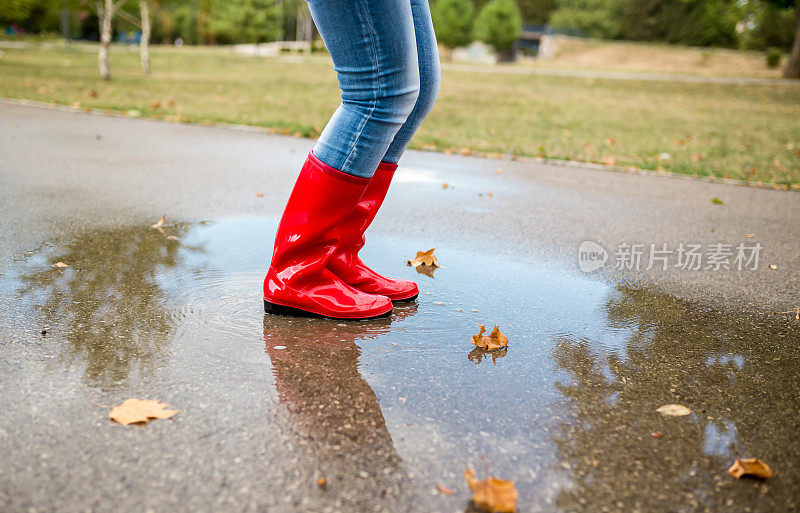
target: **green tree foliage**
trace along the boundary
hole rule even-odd
[[[179,37],[187,44],[195,44],[200,43],[198,29],[198,13],[196,9],[189,5],[181,5],[174,9],[171,14],[172,20],[170,35],[172,40]]]
[[[626,39],[649,41],[661,41],[671,43],[701,46],[721,46],[732,47],[737,45],[736,25],[742,14],[737,4],[737,0],[623,0],[620,35]]]
[[[521,13],[524,23],[529,24],[546,24],[550,18],[551,14],[555,10],[557,0],[516,0]]]
[[[442,44],[449,48],[454,48],[467,45],[473,41],[474,6],[472,0],[437,0],[432,7],[431,12],[437,38]]]
[[[556,27],[567,27],[581,30],[591,37],[604,38],[619,38],[622,29],[620,21],[624,0],[556,0],[556,10],[551,14],[550,24]]]
[[[793,2],[774,2],[763,0],[749,0],[745,6],[745,18],[748,22],[747,26],[748,30],[743,34],[742,46],[749,49],[760,50],[765,50],[769,48],[779,48],[785,51],[790,49],[798,29]]]
[[[495,0],[482,8],[475,22],[474,33],[476,38],[491,46],[500,54],[507,52],[512,48],[513,44],[520,36],[522,29],[522,18],[519,10],[514,0]]]
[[[0,3],[0,22],[5,23],[14,23],[22,21],[26,19],[30,13],[35,3],[35,0],[3,0]]]
[[[237,42],[244,42],[255,43],[276,40],[281,33],[281,8],[277,0],[228,0],[212,2],[209,16],[209,30],[218,42],[228,43]]]

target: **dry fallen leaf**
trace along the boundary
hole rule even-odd
[[[160,228],[164,223],[165,221],[165,215],[162,215],[160,219],[154,224],[150,227],[154,229]]]
[[[438,484],[436,488],[442,494],[448,496],[453,496],[455,492],[445,486],[441,484]]]
[[[61,261],[52,264],[52,267],[57,268],[62,268],[69,267],[69,265]]]
[[[498,326],[495,326],[489,336],[482,335],[486,330],[485,326],[478,324],[480,328],[480,334],[472,336],[471,340],[474,345],[488,351],[492,351],[507,347],[508,343],[508,340],[506,336],[500,332]]]
[[[416,257],[414,259],[407,261],[407,265],[417,267],[421,265],[430,266],[441,267],[436,257],[433,253],[435,248],[425,251],[417,251]]]
[[[513,513],[517,510],[516,505],[518,494],[512,481],[503,480],[492,477],[480,481],[476,479],[474,470],[470,468],[465,471],[464,474],[468,484],[473,493],[472,501],[480,508],[487,512],[496,513]]]
[[[133,423],[145,423],[153,419],[165,419],[171,417],[180,410],[169,410],[165,409],[170,405],[153,400],[127,399],[121,405],[113,407],[109,414],[109,418],[121,424],[126,425]]]
[[[683,416],[687,415],[691,413],[690,409],[684,406],[676,404],[670,404],[659,407],[656,411],[665,416]]]
[[[773,476],[774,473],[767,464],[756,458],[741,459],[737,458],[732,466],[728,469],[728,473],[735,478],[741,478],[744,476],[749,476],[763,479],[767,479]]]

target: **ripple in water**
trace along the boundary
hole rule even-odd
[[[260,339],[263,332],[262,272],[238,272],[221,275],[202,275],[193,280],[190,287],[178,291],[174,298],[176,308],[171,314],[171,320],[179,330],[184,332],[199,329],[209,333],[240,339]]]

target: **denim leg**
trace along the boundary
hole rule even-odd
[[[420,73],[420,92],[414,108],[404,124],[398,132],[382,160],[386,162],[397,163],[408,145],[412,137],[432,108],[438,95],[441,78],[438,48],[432,22],[428,0],[411,0],[411,4],[417,48]]]
[[[419,94],[420,78],[413,16],[409,0],[307,0],[308,5],[315,23],[332,58],[339,83],[342,101],[320,136],[313,150],[314,155],[327,165],[346,173],[361,177],[371,177],[395,136],[413,109]]]

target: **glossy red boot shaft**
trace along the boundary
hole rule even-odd
[[[313,154],[309,154],[292,192],[278,227],[271,264],[264,282],[264,296],[265,312],[281,314],[326,317],[341,319],[363,319],[388,315],[392,309],[391,301],[385,297],[361,291],[347,284],[328,269],[327,264],[341,242],[340,226],[350,215],[366,189],[369,180],[345,174],[319,161]]]
[[[358,255],[365,243],[364,233],[373,221],[385,198],[398,165],[381,162],[377,170],[353,211],[340,226],[341,241],[337,250],[329,261],[328,267],[345,282],[361,291],[385,296],[394,301],[411,301],[419,295],[417,285],[411,281],[388,278],[377,273],[364,264]]]

